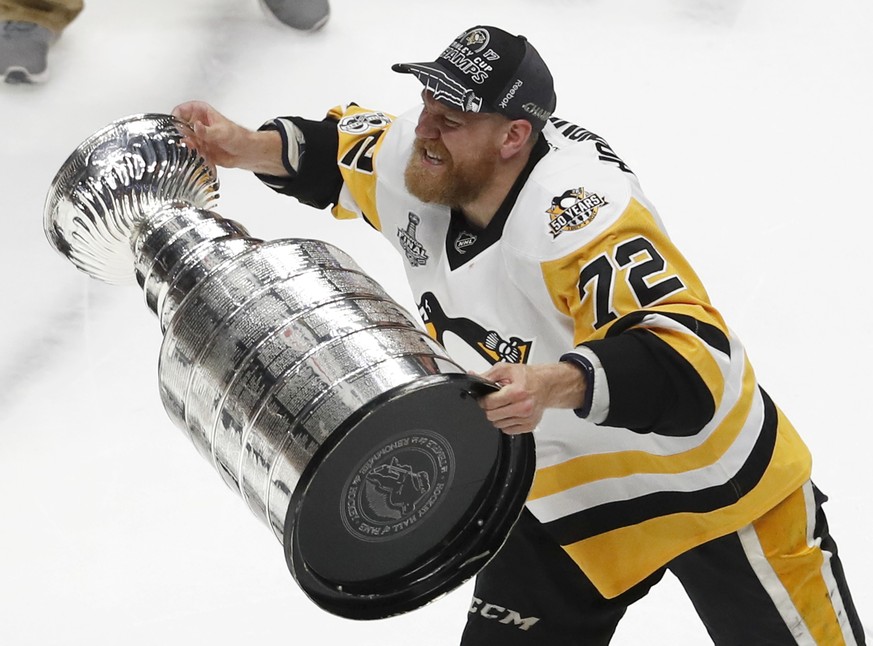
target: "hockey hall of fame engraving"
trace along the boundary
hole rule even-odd
[[[341,516],[344,526],[352,536],[365,541],[381,541],[394,539],[415,529],[440,505],[451,486],[455,469],[455,459],[449,442],[438,433],[424,430],[415,430],[395,437],[377,447],[355,469],[343,488]]]

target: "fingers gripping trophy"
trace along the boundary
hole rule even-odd
[[[215,213],[219,184],[215,169],[186,142],[189,126],[169,115],[143,113],[115,121],[80,144],[57,173],[46,200],[44,227],[52,247],[92,278],[115,284],[138,283],[163,332],[158,368],[160,396],[170,418],[281,543],[288,568],[304,592],[322,609],[352,619],[375,619],[413,610],[461,584],[479,571],[502,544],[522,508],[533,474],[533,444],[529,434],[510,437],[490,426],[474,399],[494,386],[465,372],[424,329],[344,252],[326,242],[304,239],[258,240],[239,224]]]

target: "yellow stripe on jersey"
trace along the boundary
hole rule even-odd
[[[645,578],[649,574],[685,551],[710,540],[738,530],[749,522],[748,518],[759,518],[773,506],[773,502],[783,500],[809,479],[811,459],[808,451],[788,420],[778,411],[778,436],[770,466],[756,486],[733,505],[704,513],[678,513],[651,519],[629,526],[620,528],[564,546],[565,551],[580,565],[601,593],[610,598],[619,594]]]
[[[755,380],[751,365],[746,361],[743,377],[742,395],[705,441],[689,450],[662,455],[641,451],[627,451],[611,453],[586,455],[555,465],[538,469],[528,499],[534,501],[563,492],[575,487],[601,480],[613,479],[640,474],[688,474],[687,481],[695,481],[694,471],[711,465],[719,460],[735,441],[741,431],[752,407],[755,391]],[[674,438],[663,438],[664,447],[669,447]],[[602,432],[607,433],[611,430],[605,427]],[[685,443],[684,438],[677,443]],[[716,412],[715,419],[721,415]],[[617,491],[621,486],[617,482]]]
[[[332,208],[332,214],[338,219],[348,219],[362,217],[377,230],[381,230],[381,224],[376,205],[376,176],[373,170],[373,162],[384,140],[384,135],[394,118],[391,114],[364,109],[354,105],[334,107],[327,116],[338,120],[339,143],[338,148],[338,166],[345,184],[343,190],[348,191],[354,196],[352,204],[344,200],[341,192],[339,202]],[[349,122],[354,125],[346,127]],[[379,117],[371,119],[367,117]]]
[[[719,363],[728,361],[727,357],[716,357],[713,350],[704,344],[689,330],[678,324],[673,329],[667,329],[657,323],[651,324],[646,322],[644,327],[656,333],[660,339],[692,364],[699,375],[703,380],[713,397],[716,409],[720,406],[723,395],[724,377]],[[693,316],[698,320],[702,319],[701,313],[698,309]],[[751,366],[747,364],[745,369],[751,372]]]

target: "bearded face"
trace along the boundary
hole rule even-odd
[[[405,181],[407,189],[412,195],[425,202],[455,207],[459,207],[475,200],[493,175],[496,167],[498,158],[496,148],[477,151],[463,159],[451,154],[444,144],[438,139],[424,141],[416,138],[413,150],[405,171]]]

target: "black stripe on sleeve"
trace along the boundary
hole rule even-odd
[[[609,412],[602,424],[606,426],[621,427],[641,433],[654,433],[671,436],[689,436],[698,432],[711,418],[715,411],[713,395],[695,368],[678,352],[652,332],[644,328],[634,328],[622,334],[584,343],[599,357],[605,372],[609,389]]]
[[[280,117],[294,123],[303,133],[304,143],[296,177],[279,178],[274,176],[256,174],[259,179],[278,192],[294,197],[304,204],[321,209],[337,203],[343,182],[337,162],[339,140],[336,120],[311,121],[297,117]],[[260,130],[277,130],[283,138],[283,151],[287,151],[288,143],[285,139],[285,131],[272,122],[262,125]]]

